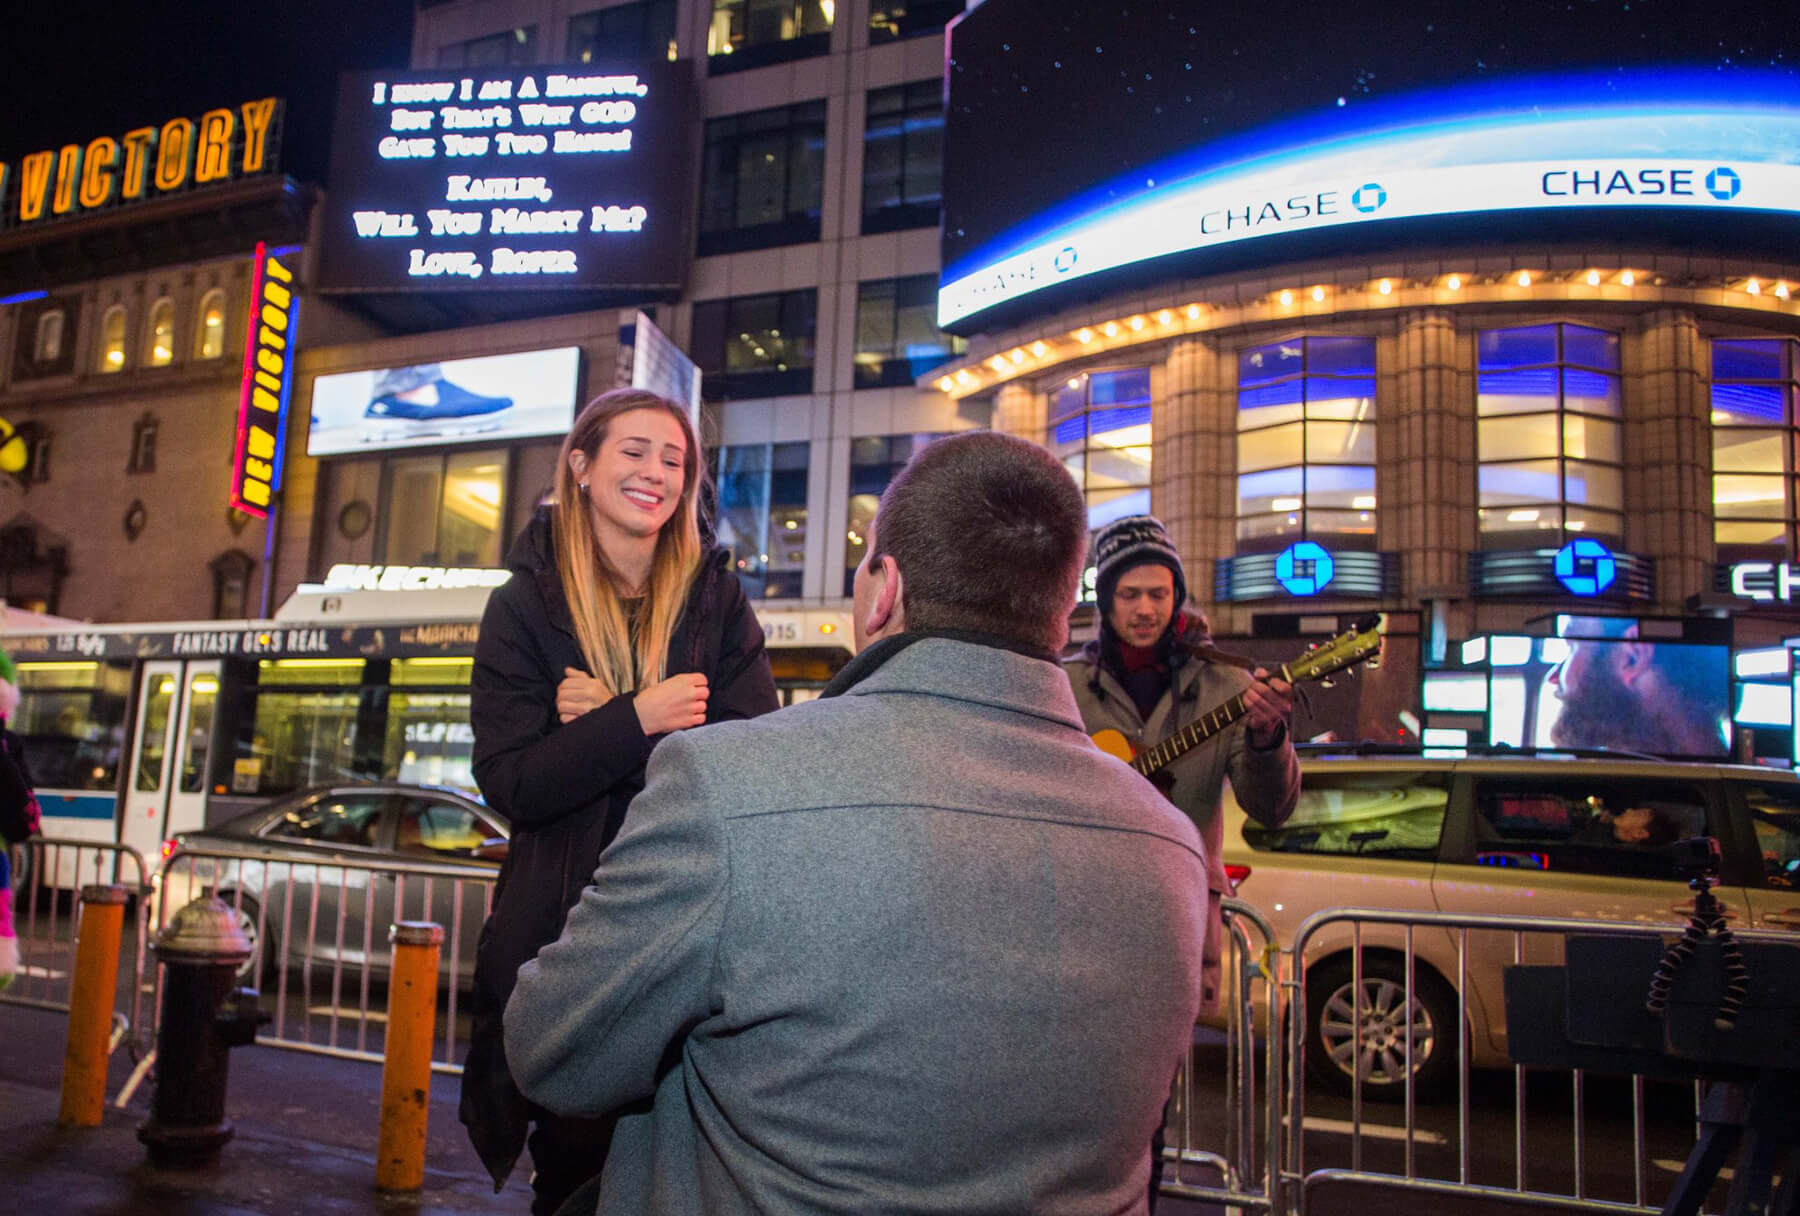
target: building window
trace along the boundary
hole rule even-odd
[[[501,566],[507,458],[505,449],[480,449],[395,457],[385,461],[377,560],[389,564],[458,567],[496,567]]]
[[[249,609],[249,591],[251,575],[255,567],[255,561],[243,551],[235,548],[223,552],[208,563],[213,579],[213,619],[242,619],[252,615]]]
[[[1363,337],[1302,337],[1242,350],[1238,358],[1237,465],[1237,537],[1239,551],[1266,551],[1306,537],[1344,547],[1373,547],[1376,529],[1374,341]]]
[[[906,385],[967,349],[966,339],[939,331],[935,322],[937,285],[935,274],[860,283],[858,293],[854,386],[860,388]]]
[[[1050,396],[1050,446],[1085,492],[1090,529],[1124,516],[1149,512],[1151,458],[1151,389],[1149,368],[1132,368],[1079,374],[1058,386]]]
[[[146,365],[154,367],[167,366],[172,362],[174,350],[174,305],[171,299],[164,297],[156,301],[150,309],[145,358]]]
[[[814,289],[805,290],[695,303],[692,333],[693,356],[703,370],[703,394],[712,401],[810,392],[812,384],[817,295]]]
[[[39,363],[55,363],[62,356],[65,321],[65,313],[59,309],[51,309],[38,317],[34,347],[34,360]]]
[[[826,102],[821,100],[709,120],[706,125],[698,253],[708,255],[819,240],[820,232],[825,136]]]
[[[828,52],[835,5],[829,0],[713,0],[711,20],[708,29],[708,72],[714,75],[823,54]]]
[[[1796,400],[1800,387],[1794,339],[1722,340],[1712,341],[1711,419],[1713,424],[1713,497],[1715,542],[1722,547],[1794,552],[1795,477]]]
[[[943,87],[940,81],[930,80],[868,92],[864,150],[862,231],[866,234],[937,224],[942,195]]]
[[[213,289],[204,294],[197,315],[197,357],[206,360],[221,358],[224,350],[225,294],[224,289]]]
[[[157,434],[159,423],[154,415],[146,412],[134,423],[127,468],[128,473],[151,473],[155,471]]]
[[[1483,548],[1557,548],[1574,534],[1618,541],[1622,535],[1623,495],[1619,340],[1616,334],[1573,324],[1549,324],[1523,328],[1483,331],[1479,336],[1477,400],[1478,426],[1478,510]]]
[[[807,488],[810,445],[805,442],[729,446],[719,450],[717,471],[718,543],[730,551],[732,563],[750,599],[798,598],[802,593],[807,527]]]
[[[635,3],[623,4],[576,16],[570,19],[567,58],[573,62],[588,63],[597,60],[660,58],[675,59],[677,55],[675,0],[639,0]]]
[[[51,432],[45,424],[34,419],[18,423],[17,431],[20,440],[24,443],[27,455],[25,467],[14,475],[20,486],[27,489],[33,485],[49,481],[51,450]]]
[[[101,342],[97,368],[102,373],[113,373],[122,370],[125,364],[127,318],[126,309],[121,305],[114,305],[104,313],[101,329]]]
[[[441,47],[438,53],[438,67],[481,67],[530,64],[536,61],[536,26],[516,28],[487,36]]]
[[[965,0],[875,0],[870,13],[870,43],[876,44],[941,32],[947,22],[965,10]]]
[[[880,497],[893,478],[918,451],[941,436],[941,432],[907,435],[875,436],[852,439],[850,449],[849,488],[843,590],[844,597],[852,596],[854,573],[866,553],[869,527],[875,516]]]

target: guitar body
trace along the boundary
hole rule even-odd
[[[1122,732],[1111,729],[1104,729],[1090,736],[1095,744],[1105,753],[1129,764],[1136,758],[1137,750],[1129,739]]]

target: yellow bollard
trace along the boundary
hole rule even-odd
[[[381,1191],[418,1191],[423,1185],[432,1048],[434,1037],[439,953],[444,934],[440,925],[428,922],[402,922],[391,927],[390,940],[394,943],[385,1044],[376,1184]]]
[[[59,1118],[62,1125],[95,1127],[102,1123],[124,908],[128,897],[125,887],[116,885],[90,885],[82,889]]]

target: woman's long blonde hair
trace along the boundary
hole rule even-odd
[[[557,463],[552,521],[558,571],[573,619],[577,640],[590,671],[611,696],[642,689],[665,678],[671,641],[702,558],[697,506],[703,473],[695,430],[684,408],[669,399],[639,389],[614,389],[597,396],[582,409],[563,443]],[[679,505],[658,535],[644,601],[637,612],[637,628],[632,630],[621,602],[619,575],[600,547],[585,497],[570,466],[570,453],[581,451],[592,466],[613,419],[631,410],[659,409],[677,420],[687,443]]]

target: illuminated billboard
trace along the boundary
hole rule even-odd
[[[237,106],[206,111],[197,120],[178,116],[161,123],[23,155],[15,165],[0,160],[0,228],[72,217],[118,204],[139,202],[190,189],[273,172],[280,143],[282,105],[278,98],[266,97]]]
[[[271,251],[260,242],[255,250],[250,307],[236,431],[230,506],[265,520],[280,482],[293,363],[290,346],[296,305],[294,273],[287,260],[292,250]]]
[[[670,291],[681,287],[690,246],[689,148],[695,126],[688,66],[648,61],[625,68],[520,66],[426,72],[345,74],[340,82],[322,234],[319,285],[323,291],[479,291],[571,288]]]
[[[576,346],[318,376],[313,385],[307,452],[313,456],[359,453],[414,446],[507,441],[524,437],[565,434],[573,420],[579,386],[580,350]]]
[[[1730,215],[1800,220],[1800,74],[1780,50],[1791,35],[1772,19],[1735,28],[1728,53],[1717,44],[1719,13],[1692,0],[1640,12],[1526,0],[1505,9],[1510,38],[1496,38],[1485,6],[1404,0],[1371,12],[1299,0],[1275,23],[1259,12],[1190,4],[1083,6],[1079,21],[1025,21],[1023,0],[989,0],[953,26],[947,111],[940,325],[955,326],[993,307],[1155,259],[1178,259],[1181,271],[1255,261],[1257,248],[1327,252],[1372,226],[1506,215],[1504,236],[1549,235],[1573,216],[1659,213],[1705,224]]]

